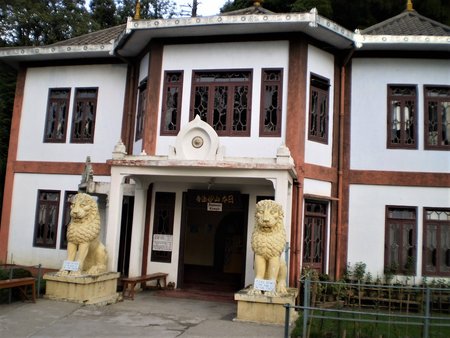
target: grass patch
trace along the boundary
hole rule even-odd
[[[309,337],[312,338],[318,337],[335,338],[345,337],[370,338],[378,337],[376,338],[402,338],[423,337],[423,319],[417,318],[406,318],[398,317],[399,313],[389,313],[389,316],[383,316],[381,312],[375,315],[330,312],[321,310],[313,310],[313,316],[321,318],[311,318],[308,324]],[[434,326],[438,324],[450,324],[450,315],[446,314],[439,314],[440,320],[433,319],[430,321],[429,334],[429,338],[445,338],[450,337],[450,327]],[[291,333],[291,337],[302,337],[303,331],[303,312],[301,311],[293,329]]]

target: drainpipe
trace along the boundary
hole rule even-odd
[[[344,137],[345,97],[346,93],[345,89],[346,77],[346,67],[354,52],[354,48],[352,48],[346,56],[341,66],[340,86],[339,117],[339,139],[338,162],[338,198],[336,238],[335,272],[335,279],[339,279],[341,275],[341,263],[340,259],[342,247],[341,243],[342,229],[343,196],[344,195],[343,182],[344,158]]]

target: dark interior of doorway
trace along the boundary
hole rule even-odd
[[[181,253],[183,257],[181,273],[182,277],[178,284],[185,290],[213,290],[223,292],[235,292],[244,287],[247,226],[248,203],[244,203],[243,210],[232,210],[216,212],[193,208],[185,210],[186,214],[184,228],[184,247]]]
[[[119,250],[118,261],[118,267],[117,271],[121,273],[122,276],[128,276],[129,270],[130,252],[131,240],[132,228],[133,216],[134,200],[134,196],[125,196],[124,195],[122,205],[121,229],[120,236]]]

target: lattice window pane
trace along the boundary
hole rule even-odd
[[[146,108],[147,104],[147,81],[146,79],[141,82],[139,86],[138,107],[136,115],[136,122],[135,141],[142,139],[143,135],[144,124]]]
[[[260,136],[281,136],[281,119],[282,97],[282,69],[264,69],[262,72],[261,109]]]
[[[162,118],[161,133],[165,135],[176,135],[180,128],[181,108],[182,99],[183,73],[182,71],[165,72],[164,87],[163,92],[164,94],[162,112]]]
[[[208,110],[208,103],[209,91],[208,87],[196,87],[195,89],[194,110],[194,116],[199,115],[201,119],[202,120],[206,122],[207,122]]]
[[[234,94],[234,98],[233,121],[233,131],[245,131],[247,128],[248,103],[248,86],[239,86],[235,87]]]
[[[441,87],[425,87],[425,109],[426,113],[425,118],[425,128],[426,132],[425,143],[426,147],[433,149],[435,148],[440,149],[450,149],[450,87],[443,86]]]
[[[50,89],[49,93],[49,97],[47,111],[44,139],[45,142],[65,142],[66,137],[67,121],[67,115],[68,113],[67,108],[69,103],[70,95],[70,89]]]
[[[329,103],[328,105],[329,97],[329,80],[313,75],[311,75],[310,85],[309,122],[308,139],[310,140],[328,144],[328,129]]]
[[[325,257],[325,245],[326,247],[325,235],[327,216],[327,204],[319,202],[306,202],[305,205],[304,231],[303,238],[303,265],[322,271]]]
[[[403,86],[391,85],[388,89],[388,100],[389,104],[388,119],[389,123],[388,128],[388,147],[393,148],[416,148],[416,100],[416,86]]]
[[[220,136],[249,135],[250,103],[250,91],[251,71],[235,71],[231,72],[219,71],[212,72],[195,72],[193,78],[193,97],[191,109],[191,120],[197,115],[204,121],[210,124]]]
[[[94,135],[97,100],[97,88],[89,88],[87,89],[76,89],[75,106],[73,114],[72,136],[71,141],[78,143],[93,143]]]
[[[227,118],[228,96],[228,87],[219,86],[214,88],[214,103],[213,124],[213,128],[217,131],[227,131]]]
[[[389,270],[401,274],[411,274],[415,273],[416,269],[416,209],[409,207],[387,207],[386,212],[386,233],[385,256],[385,267]]]
[[[425,209],[424,236],[424,260],[423,264],[424,268],[424,274],[435,276],[450,276],[450,209]]]
[[[34,246],[49,247],[55,248],[56,244],[58,224],[58,218],[60,194],[59,192],[43,191],[39,191],[38,196],[38,204],[36,214],[36,219],[34,241]]]

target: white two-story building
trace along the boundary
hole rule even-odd
[[[234,291],[253,282],[253,253],[249,242],[254,225],[255,204],[262,199],[272,198],[283,205],[287,238],[286,253],[290,285],[296,286],[303,267],[310,267],[339,279],[347,265],[364,261],[370,274],[382,276],[387,267],[400,275],[450,277],[450,28],[421,16],[411,8],[393,18],[362,31],[352,32],[322,16],[314,9],[306,13],[272,13],[257,5],[247,9],[210,17],[149,20],[130,19],[123,25],[47,46],[0,48],[0,60],[16,67],[18,72],[0,235],[0,260],[58,269],[66,257],[65,229],[69,220],[69,197],[77,192],[88,156],[95,176],[85,184],[98,199],[103,223],[102,238],[108,249],[110,270],[132,276],[152,272],[167,272],[177,287],[203,284]]]

